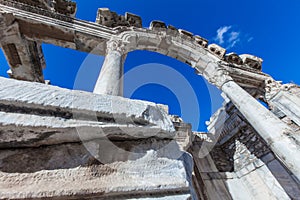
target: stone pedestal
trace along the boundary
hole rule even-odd
[[[99,77],[97,81],[93,92],[97,94],[104,94],[116,96],[123,96],[123,66],[126,55],[124,55],[124,49],[122,46],[121,42],[113,40],[112,40],[108,42],[107,43],[107,51],[105,60],[100,73]]]

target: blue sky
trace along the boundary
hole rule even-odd
[[[237,1],[211,0],[207,1],[195,0],[174,1],[142,0],[77,0],[77,18],[94,22],[98,7],[107,7],[120,14],[130,12],[140,15],[143,20],[143,26],[147,28],[152,20],[160,20],[179,28],[187,30],[208,39],[212,43],[217,43],[228,49],[227,53],[234,52],[240,54],[247,53],[259,56],[264,60],[263,71],[271,75],[277,80],[281,80],[285,83],[290,82],[300,84],[300,66],[299,62],[300,52],[300,4],[299,0],[279,1],[256,0],[248,1]],[[183,115],[184,120],[192,123],[194,130],[206,130],[205,123],[221,101],[217,91],[209,86],[201,77],[196,75],[190,67],[175,60],[152,52],[137,51],[129,54],[125,64],[125,76],[127,72],[129,78],[125,80],[125,96],[136,99],[141,99],[168,104],[172,114]],[[90,56],[84,53],[43,44],[47,67],[44,71],[45,79],[51,80],[52,84],[68,88],[81,89],[91,91],[101,67],[104,57]],[[166,66],[160,69],[168,69],[171,73],[143,74],[135,77],[153,78],[154,82],[142,85],[133,92],[127,88],[133,81],[132,70],[139,67],[154,68],[161,65]],[[189,83],[196,97],[196,103],[189,93],[184,93],[189,87],[172,78],[173,70],[183,76]],[[1,52],[0,57],[0,76],[7,77],[6,72],[9,68]],[[169,79],[168,83],[159,82],[162,78]]]

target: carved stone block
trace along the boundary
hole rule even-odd
[[[96,23],[109,27],[113,28],[121,26],[132,27],[130,26],[141,28],[142,26],[142,21],[140,16],[130,13],[125,13],[125,16],[121,15],[119,15],[115,12],[110,11],[108,8],[99,8],[98,11],[96,21]]]
[[[179,33],[177,28],[171,25],[168,25],[167,30],[167,34],[174,36],[177,36]]]
[[[188,38],[192,38],[194,34],[188,31],[182,29],[178,29],[179,32],[181,36]]]
[[[243,64],[247,65],[252,68],[256,70],[261,70],[262,68],[262,64],[263,60],[260,58],[256,56],[247,54],[244,54],[240,55],[240,56],[243,62]]]
[[[150,29],[153,30],[166,30],[167,27],[165,23],[161,21],[152,21],[150,25]]]
[[[98,11],[96,21],[96,23],[106,26],[111,27],[113,27],[116,22],[116,18],[119,16],[114,12],[112,12],[107,8],[99,8]]]
[[[205,39],[197,35],[195,35],[194,38],[197,43],[205,48],[206,48],[208,44],[208,40]]]
[[[220,58],[223,59],[226,52],[226,49],[225,49],[220,46],[216,44],[211,44],[209,45],[208,46],[208,50],[215,55]]]
[[[225,62],[226,60],[227,62],[239,65],[242,65],[243,63],[242,59],[235,53],[233,51],[232,53],[226,54],[225,58]]]
[[[77,8],[76,3],[68,0],[58,0],[54,1],[46,0],[15,0],[13,1],[28,5],[30,6],[38,8],[36,9],[41,9],[54,11],[64,15],[71,16],[75,16],[75,15]]]
[[[126,12],[125,15],[125,19],[128,23],[129,25],[134,27],[141,28],[142,26],[142,20],[140,16],[130,13]]]

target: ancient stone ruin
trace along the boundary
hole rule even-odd
[[[185,30],[179,29],[160,21],[153,21],[149,28],[142,28],[142,17],[129,13],[120,15],[107,9],[99,9],[96,22],[88,22],[74,18],[76,10],[76,3],[64,0],[0,0],[0,39],[1,47],[10,66],[9,74],[11,79],[0,77],[0,199],[173,199],[233,199],[237,200],[246,199],[300,199],[299,181],[300,177],[300,87],[293,84],[282,84],[266,74],[262,72],[262,59],[251,55],[226,54],[225,49]],[[121,81],[126,54],[135,50],[144,50],[153,51],[174,58],[191,66],[195,71],[221,90],[225,99],[223,106],[212,116],[208,125],[208,133],[193,132],[190,125],[183,122],[181,118],[169,115],[165,106],[149,102],[122,98],[123,86]],[[46,65],[41,46],[42,42],[86,52],[107,56],[93,93],[71,90],[49,85],[44,79],[43,70]],[[259,101],[265,102],[268,107],[262,105]]]

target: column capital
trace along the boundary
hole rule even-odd
[[[123,41],[118,39],[112,39],[106,42],[107,46],[106,54],[111,53],[109,52],[115,51],[121,54],[121,55],[125,55],[126,54],[126,50],[125,45]]]
[[[208,63],[204,69],[202,75],[203,73],[204,79],[205,77],[207,81],[214,85],[218,88],[221,89],[224,84],[230,81],[233,81],[232,77],[230,76],[228,71],[222,66],[220,65],[216,62],[208,62]]]

